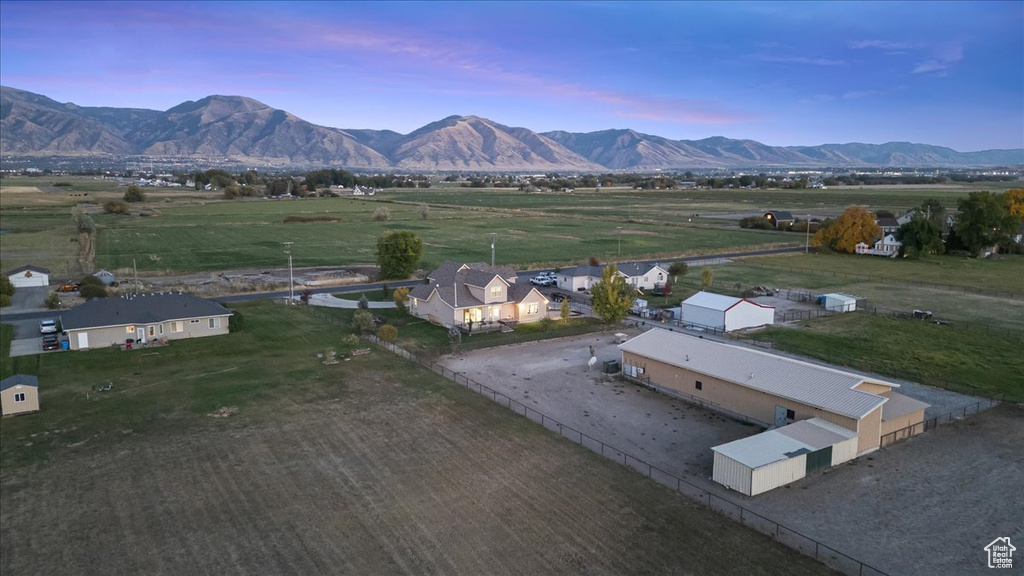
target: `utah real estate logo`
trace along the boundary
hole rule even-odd
[[[1009,537],[1001,537],[988,544],[984,549],[988,554],[988,568],[1012,568],[1012,554],[1016,549],[1011,543]]]

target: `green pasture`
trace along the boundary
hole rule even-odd
[[[772,341],[777,349],[821,359],[831,364],[842,365],[975,395],[998,397],[1004,394],[1008,401],[1024,401],[1024,357],[1020,352],[1024,347],[1024,334],[1010,335],[1004,332],[991,334],[956,332],[953,327],[909,319],[900,319],[860,313],[849,313],[802,322],[799,328],[771,327],[752,336],[755,340]]]

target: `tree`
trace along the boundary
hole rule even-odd
[[[393,300],[400,311],[405,312],[407,311],[407,305],[410,290],[406,287],[399,287],[393,291]]]
[[[600,266],[600,264],[599,260],[595,257],[590,257],[588,262],[590,266],[594,266],[595,267]]]
[[[352,323],[353,331],[357,334],[363,334],[372,332],[375,327],[375,323],[373,315],[367,310],[360,309],[355,312],[353,316]]]
[[[420,204],[418,208],[418,213],[421,219],[427,220],[429,216],[430,207],[426,204]]]
[[[409,277],[417,268],[424,251],[423,242],[415,232],[409,231],[389,231],[384,232],[378,239],[377,254],[377,263],[380,268],[381,279],[404,279]]]
[[[385,221],[390,220],[390,212],[388,208],[382,206],[375,209],[372,216],[373,221]]]
[[[129,185],[125,193],[123,198],[125,202],[141,202],[146,200],[145,194],[140,187],[133,185]]]
[[[0,294],[11,296],[16,292],[16,288],[10,280],[6,277],[0,279]]]
[[[566,322],[571,318],[571,310],[569,300],[566,298],[561,301],[560,308],[560,317],[564,324]]]
[[[863,208],[858,206],[853,206],[844,211],[838,218],[827,225],[822,225],[816,233],[812,242],[814,246],[824,246],[839,252],[854,253],[856,245],[861,242],[870,244],[877,238],[881,236],[881,229],[876,223],[873,215]]]
[[[705,267],[702,271],[701,275],[701,279],[702,289],[710,288],[713,284],[714,280],[714,273],[712,268]]]
[[[60,308],[61,303],[59,294],[56,292],[51,292],[44,301],[44,305],[51,310]]]
[[[367,298],[365,294],[361,294],[357,304],[358,309],[363,310],[369,310],[369,303]]]
[[[1004,193],[1007,200],[1010,213],[1016,215],[1022,219],[1024,219],[1024,188],[1017,188],[1008,190]]]
[[[104,203],[103,208],[105,213],[111,214],[130,215],[130,208],[127,202],[111,200]]]
[[[73,218],[77,231],[81,234],[93,234],[97,231],[94,223],[90,216],[87,214],[82,206],[77,206],[73,211]]]
[[[668,272],[670,276],[672,276],[674,281],[678,283],[678,278],[681,276],[685,276],[688,272],[688,264],[683,261],[677,261],[672,263],[669,267]]]
[[[308,306],[310,301],[313,294],[312,290],[306,289],[301,292],[300,296],[300,300],[304,305]]]
[[[938,225],[924,214],[918,211],[911,220],[898,229],[895,236],[902,244],[903,253],[916,259],[925,254],[941,254],[945,249],[941,236],[941,231]]]
[[[397,338],[398,332],[396,327],[390,324],[383,324],[378,330],[377,335],[379,339],[385,342],[392,342]]]
[[[86,299],[101,298],[108,296],[106,285],[100,280],[94,276],[87,274],[80,279],[79,295]]]
[[[625,277],[618,274],[617,267],[613,264],[608,264],[602,272],[602,280],[592,287],[592,309],[604,322],[609,323],[619,322],[625,319],[634,301],[635,291],[626,281]]]
[[[669,278],[665,283],[662,289],[663,295],[665,299],[665,303],[667,304],[668,297],[672,294],[673,288],[672,282]]]
[[[958,214],[955,229],[957,235],[970,252],[976,256],[985,248],[1009,244],[1022,218],[1010,212],[1008,196],[985,192],[971,192],[967,198],[958,199]]]

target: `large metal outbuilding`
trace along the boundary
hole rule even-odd
[[[836,293],[824,294],[824,306],[826,310],[837,312],[848,312],[855,311],[857,307],[856,298],[852,296]]]
[[[775,308],[771,306],[766,306],[746,299],[722,295],[702,291],[695,294],[681,303],[682,322],[689,324],[717,329],[727,332],[751,327],[755,327],[773,324]]]
[[[712,448],[714,455],[713,480],[750,497],[801,479],[811,473],[851,460],[857,456],[857,433],[832,423],[818,418],[811,418]]]

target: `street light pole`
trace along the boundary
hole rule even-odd
[[[493,268],[495,265],[495,251],[496,237],[496,233],[491,233],[492,238],[491,241],[491,267]]]
[[[294,304],[293,276],[292,259],[291,247],[294,242],[284,242],[286,254],[288,255],[289,269],[289,304]]]

